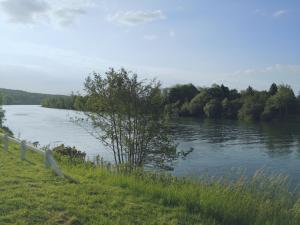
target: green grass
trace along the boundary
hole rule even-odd
[[[27,155],[27,161],[20,161],[19,156],[19,146],[10,142],[9,152],[4,152],[0,146],[0,224],[67,224],[72,225],[81,224],[175,224],[230,225],[300,225],[300,200],[296,195],[289,192],[284,184],[286,178],[280,177],[268,177],[258,173],[249,182],[242,179],[230,184],[223,181],[211,181],[207,178],[200,181],[194,181],[187,179],[178,179],[165,175],[159,175],[141,172],[130,175],[115,173],[103,168],[85,164],[71,164],[62,159],[59,163],[64,173],[79,181],[79,184],[57,177],[50,171],[45,169],[42,155],[29,151]]]

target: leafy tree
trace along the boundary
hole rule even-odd
[[[242,107],[241,108],[238,113],[238,115],[239,119],[249,121],[256,121],[260,120],[261,116],[261,115],[264,110],[265,103],[269,95],[265,92],[259,92],[255,91],[252,89],[248,88],[248,94],[242,99],[243,103]]]
[[[88,99],[88,97],[86,96],[76,96],[74,103],[74,109],[78,110],[85,111],[86,106]]]
[[[266,104],[263,115],[263,119],[268,120],[275,118],[282,118],[297,111],[297,100],[295,95],[293,91],[290,86],[288,86],[280,85],[278,89],[277,93],[269,98]]]
[[[250,86],[249,86],[246,90],[241,92],[242,96],[242,97],[253,96],[254,96],[254,95],[256,91]]]
[[[163,96],[158,82],[154,81],[146,83],[146,81],[139,81],[136,74],[132,74],[123,69],[117,71],[111,69],[103,76],[96,73],[86,79],[85,88],[88,97],[86,113],[94,128],[92,132],[99,140],[113,152],[114,158],[116,165],[126,164],[130,171],[150,161],[158,162],[162,164],[168,155],[176,153],[175,149],[171,147],[170,143],[165,131],[165,122],[163,113]]]
[[[220,118],[222,115],[222,105],[220,101],[215,99],[210,100],[206,105],[205,104],[204,111],[205,113],[208,118]]]
[[[68,109],[75,109],[75,103],[77,96],[76,96],[72,94],[71,96],[62,96],[48,97],[43,100],[41,104],[42,104],[43,107],[51,108]]]
[[[278,91],[278,86],[274,83],[270,86],[269,93],[271,96],[275,95]]]
[[[169,89],[169,91],[167,97],[167,102],[170,103],[175,103],[179,101],[181,103],[185,103],[183,102],[189,101],[195,96],[197,95],[199,91],[198,90],[194,85],[190,84],[185,84],[183,85],[177,85]]]
[[[225,98],[222,102],[223,113],[223,117],[229,119],[236,119],[238,115],[238,112],[241,107],[241,104],[239,100],[240,99],[230,100],[227,98]]]
[[[207,91],[206,90],[202,90],[201,92],[194,97],[191,101],[189,105],[189,110],[191,115],[196,116],[200,116],[204,114],[204,106],[208,103],[211,98],[211,97]]]
[[[207,89],[208,94],[213,98],[216,99],[220,100],[224,99],[227,94],[228,97],[229,93],[229,89],[226,87],[222,85],[223,86],[220,86],[215,84],[213,85],[212,86],[212,87]]]
[[[42,101],[46,98],[53,97],[64,97],[60,95],[54,95],[35,93],[31,93],[23,91],[0,88],[0,96],[1,94],[3,98],[3,102],[1,102],[5,105],[40,105]]]
[[[190,106],[188,101],[187,101],[181,105],[179,113],[179,116],[188,116],[192,115],[190,113]]]
[[[240,93],[235,89],[233,89],[229,91],[229,95],[228,98],[229,100],[233,100],[237,99],[241,97]]]

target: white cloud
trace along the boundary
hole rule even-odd
[[[289,12],[286,10],[279,10],[273,13],[274,18],[275,17],[280,17],[287,14]]]
[[[255,69],[254,68],[248,69],[246,69],[242,71],[238,71],[233,74],[239,75],[248,74],[257,74],[276,73],[280,73],[284,74],[285,73],[297,75],[300,75],[300,65],[294,64],[275,64],[267,67]]]
[[[6,0],[0,2],[1,4],[1,8],[7,15],[10,22],[17,23],[25,23],[23,24],[33,23],[41,16],[46,13],[50,10],[50,7],[46,1],[40,0]]]
[[[95,6],[94,1],[92,0],[0,0],[0,9],[6,16],[8,20],[13,23],[24,24],[35,24],[43,22],[50,22],[57,23],[63,26],[72,24],[78,16],[85,14],[87,9]]]
[[[57,11],[56,10],[55,15],[56,15],[58,20],[60,24],[65,26],[70,25],[72,24],[77,16],[82,15],[86,13],[83,9],[61,9]]]
[[[166,17],[162,11],[160,10],[155,10],[153,11],[135,11],[119,12],[113,15],[109,15],[108,18],[109,21],[118,23],[123,25],[132,26],[144,24],[159,20],[162,20],[166,18]]]
[[[292,86],[294,90],[299,91],[300,89],[299,76],[300,78],[300,64],[276,64],[261,68],[251,68],[243,70],[240,70],[230,74],[226,74],[222,77],[226,77],[227,83],[235,87],[239,87],[239,89],[243,89],[250,85],[255,87],[259,89],[265,89],[269,88],[270,84],[274,82],[280,84],[288,84]]]
[[[150,34],[148,35],[144,35],[144,39],[145,39],[149,41],[153,41],[159,38],[158,37],[158,36],[154,34]]]

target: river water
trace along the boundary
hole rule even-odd
[[[243,170],[245,174],[251,174],[260,169],[276,174],[281,173],[289,176],[292,182],[300,182],[300,121],[281,122],[265,124],[266,123],[245,123],[236,121],[222,120],[218,121],[189,119],[180,119],[172,124],[172,132],[178,145],[178,151],[191,152],[187,155],[173,162],[174,169],[172,173],[178,176],[200,176],[204,174],[208,174],[214,176],[220,176],[232,174],[232,171],[238,171]],[[43,108],[39,106],[4,106],[6,113],[6,125],[14,132],[15,136],[32,142],[38,141],[42,147],[47,145],[54,146],[62,144],[74,146],[80,150],[85,151],[90,159],[99,154],[106,160],[112,160],[112,156],[110,152],[106,150],[104,146],[84,129],[71,121],[70,117],[79,116],[75,111]]]

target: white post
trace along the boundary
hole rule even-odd
[[[57,176],[62,177],[64,177],[63,173],[62,173],[57,164],[52,154],[52,151],[50,150],[46,150],[45,153],[45,167],[47,168],[51,167],[54,172],[55,172]]]
[[[6,133],[3,137],[3,145],[4,151],[8,151],[8,136]]]
[[[23,139],[23,141],[21,141],[20,148],[20,158],[21,160],[25,160],[26,158],[26,143]]]

